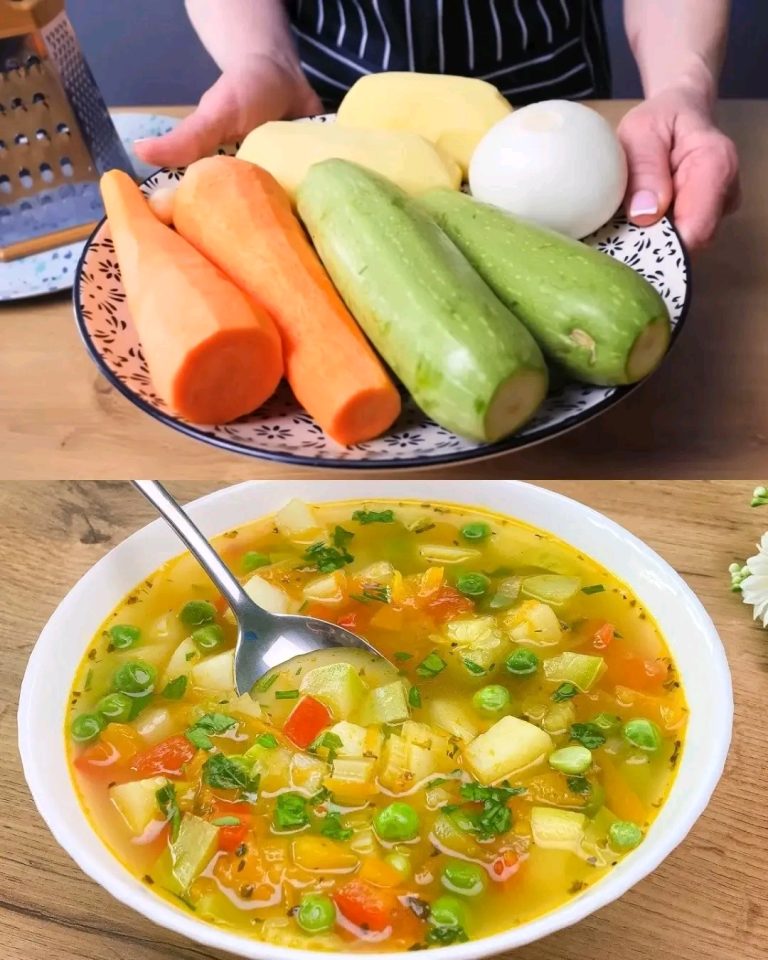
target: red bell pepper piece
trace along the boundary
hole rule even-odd
[[[347,920],[361,928],[377,932],[384,931],[391,923],[391,913],[393,905],[390,897],[366,882],[359,880],[352,880],[331,895],[339,910]]]
[[[332,716],[327,707],[318,700],[310,696],[305,696],[299,702],[289,716],[283,728],[284,735],[302,749],[308,747],[325,728],[332,724]]]
[[[142,778],[159,775],[180,776],[183,768],[195,755],[198,749],[183,735],[176,735],[162,741],[153,747],[136,755],[131,764],[131,770]]]

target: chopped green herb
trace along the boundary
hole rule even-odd
[[[309,798],[308,803],[311,806],[316,806],[321,804],[330,798],[331,794],[327,788],[323,787],[320,790]]]
[[[422,705],[422,699],[420,691],[417,686],[411,686],[408,695],[408,701],[411,707],[416,708],[420,708]]]
[[[576,776],[571,776],[567,777],[567,784],[570,791],[580,795],[586,795],[591,793],[592,789],[591,785],[588,779],[581,775]]]
[[[267,732],[260,735],[256,738],[255,743],[267,749],[273,749],[277,747],[278,743],[276,737],[272,734]]]
[[[339,736],[331,732],[326,732],[319,735],[307,748],[309,752],[315,753],[318,749],[323,748],[328,750],[328,761],[331,762],[336,758],[337,752],[343,745],[343,742]]]
[[[278,796],[276,802],[273,814],[273,825],[280,830],[294,830],[306,826],[309,822],[309,816],[306,809],[307,804],[305,798],[296,792],[286,792]]]
[[[355,535],[337,525],[333,535],[334,546],[329,546],[323,541],[314,544],[306,550],[304,556],[306,560],[322,573],[330,573],[352,562],[355,558],[346,550],[345,543]]]
[[[329,812],[323,820],[320,829],[321,835],[333,840],[345,841],[351,838],[353,831],[352,829],[343,827],[340,820],[340,814],[337,812]]]
[[[258,777],[250,778],[250,763],[242,757],[230,756],[220,753],[216,753],[207,759],[202,769],[202,777],[204,782],[211,787],[222,789],[258,789]]]
[[[403,662],[413,658],[413,654],[408,652],[403,651],[399,651],[394,654],[395,661]]]
[[[244,572],[249,572],[267,565],[271,563],[269,556],[256,551],[248,551],[243,556],[241,562],[241,567]]]
[[[587,595],[595,594],[600,593],[605,591],[605,586],[602,584],[596,584],[581,588],[581,592]]]
[[[181,822],[181,813],[178,804],[174,785],[169,783],[156,791],[155,796],[160,810],[170,825],[171,840],[174,841],[177,839]]]
[[[456,943],[463,943],[468,941],[468,936],[462,927],[444,926],[435,926],[430,929],[426,935],[426,940],[428,944],[434,944],[442,946],[446,946]]]
[[[212,825],[217,826],[238,826],[241,824],[241,820],[237,817],[233,816],[223,816],[211,821]]]
[[[195,727],[191,727],[185,731],[185,736],[196,748],[208,751],[213,750],[213,743],[207,733],[201,729]]]
[[[162,692],[163,698],[171,700],[177,700],[183,698],[186,691],[188,680],[187,675],[181,675],[167,684]]]
[[[343,550],[348,542],[349,542],[354,538],[355,534],[338,525],[337,525],[334,530],[332,537],[334,546]]]
[[[456,823],[462,829],[476,834],[482,839],[489,839],[507,832],[512,827],[512,815],[507,805],[509,797],[526,792],[524,787],[487,787],[475,782],[461,784],[460,791],[461,798],[470,803],[482,803],[483,807],[481,813],[471,812],[454,805],[442,808],[447,812],[455,811],[457,815]]]
[[[606,743],[606,738],[601,729],[596,723],[573,723],[570,729],[570,739],[577,741],[590,750],[597,749]]]
[[[420,676],[430,678],[435,677],[445,669],[447,663],[435,652],[431,652],[416,668],[416,673]]]
[[[233,718],[221,713],[204,714],[189,728],[184,732],[187,739],[197,747],[209,751],[214,746],[209,736],[216,735],[221,735],[236,725],[237,721]]]
[[[429,789],[437,787],[449,782],[447,778],[443,777],[438,777],[431,780],[426,783],[426,788]]]
[[[281,690],[275,692],[275,698],[279,700],[287,700],[298,699],[300,695],[299,689],[292,689],[290,690]]]
[[[486,673],[485,668],[473,661],[465,657],[463,660],[464,665],[469,672],[475,675],[482,675]]]
[[[579,689],[572,682],[562,682],[552,695],[551,699],[556,702],[561,702],[572,698],[579,693]]]
[[[279,674],[276,672],[270,674],[266,674],[259,679],[254,686],[254,691],[259,692],[266,692],[275,682],[278,678]]]
[[[391,603],[391,591],[389,587],[385,585],[366,587],[362,593],[367,599],[385,603]]]
[[[366,525],[374,523],[392,523],[395,519],[395,515],[393,510],[389,509],[380,512],[365,510],[356,510],[352,515],[352,519],[358,521],[361,525]]]

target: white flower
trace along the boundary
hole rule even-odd
[[[746,568],[749,574],[741,583],[741,590],[744,602],[754,607],[754,619],[761,620],[763,627],[768,628],[768,531],[763,536],[758,547],[758,554],[746,560]]]

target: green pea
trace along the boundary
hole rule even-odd
[[[118,624],[111,627],[109,631],[112,648],[121,650],[128,649],[136,645],[140,638],[141,632],[139,628],[131,625],[122,624]]]
[[[259,568],[270,564],[270,559],[267,555],[254,551],[247,551],[242,558],[241,565],[244,572],[250,572]]]
[[[385,861],[397,871],[401,876],[405,880],[409,879],[412,873],[411,861],[407,854],[394,851],[385,856]]]
[[[539,658],[533,651],[523,648],[518,648],[506,658],[506,667],[507,671],[516,676],[522,677],[531,676],[537,672],[539,664]]]
[[[612,732],[621,726],[621,720],[618,716],[603,712],[594,717],[592,722],[603,731],[608,732]]]
[[[460,860],[451,860],[446,863],[441,874],[441,884],[452,892],[468,896],[476,896],[482,893],[487,885],[487,875],[485,870],[478,865]]]
[[[641,828],[633,822],[629,821],[616,821],[609,826],[608,837],[610,845],[614,850],[619,851],[631,850],[638,846],[644,837]]]
[[[180,620],[185,624],[189,626],[198,626],[213,622],[216,614],[216,610],[213,604],[208,601],[196,601],[188,601],[182,608],[179,615]]]
[[[134,660],[124,664],[114,673],[113,684],[116,690],[134,697],[147,695],[153,692],[157,672],[154,666],[142,660]]]
[[[303,897],[296,914],[297,923],[306,933],[318,933],[328,931],[334,926],[336,918],[336,909],[334,903],[328,896],[311,894]]]
[[[592,763],[592,754],[589,749],[581,745],[574,745],[555,750],[549,757],[549,763],[552,768],[568,775],[577,775],[582,774],[589,769]]]
[[[487,523],[481,522],[472,522],[461,528],[461,534],[466,540],[477,541],[485,539],[490,535],[491,531],[490,527]]]
[[[475,692],[472,698],[472,703],[476,710],[482,713],[493,714],[499,713],[509,706],[510,700],[510,694],[506,688],[497,684],[491,684],[483,687]]]
[[[645,718],[633,718],[626,722],[622,729],[623,738],[631,745],[637,748],[650,753],[658,751],[662,743],[662,735],[656,724]]]
[[[441,896],[431,904],[430,915],[431,922],[437,926],[444,927],[452,927],[461,928],[465,927],[465,909],[463,904],[456,897],[448,896]]]
[[[224,635],[222,627],[216,624],[208,624],[198,628],[192,633],[191,638],[197,647],[204,652],[208,652],[217,649],[223,643]]]
[[[128,696],[124,693],[117,692],[108,694],[100,700],[96,706],[96,710],[99,715],[109,722],[125,723],[130,719],[133,713],[135,699]]]
[[[83,743],[95,739],[99,734],[106,724],[102,717],[95,714],[81,714],[72,721],[71,728],[71,734],[73,739],[77,742]]]
[[[413,839],[418,835],[420,827],[420,820],[417,812],[410,804],[403,802],[394,802],[377,812],[373,820],[375,831],[382,840],[399,842]]]
[[[456,586],[459,591],[466,596],[477,597],[483,596],[487,591],[490,585],[490,579],[483,574],[474,572],[460,575],[457,579]]]

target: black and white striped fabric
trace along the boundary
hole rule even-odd
[[[329,109],[335,109],[347,89],[363,74],[391,70],[456,74],[484,78],[498,87],[513,103],[519,104],[554,98],[610,97],[610,69],[601,0],[289,0],[288,6],[303,66],[314,88]]]

